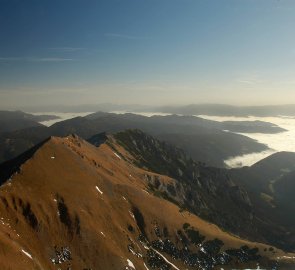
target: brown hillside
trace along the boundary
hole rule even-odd
[[[192,253],[200,252],[201,246],[193,245],[190,240],[189,232],[194,231],[205,237],[204,242],[217,238],[223,242],[220,252],[230,249],[239,249],[246,244],[250,249],[257,247],[261,258],[243,262],[234,256],[224,269],[255,267],[257,262],[268,267],[273,263],[269,261],[284,256],[294,256],[261,244],[249,242],[223,232],[217,226],[210,224],[187,212],[183,212],[174,204],[152,193],[148,188],[148,179],[155,177],[161,181],[174,183],[173,179],[137,168],[126,160],[133,157],[117,145],[117,151],[105,143],[96,148],[75,135],[64,138],[53,137],[42,145],[0,188],[0,269],[26,270],[33,269],[85,269],[106,270],[135,269],[139,270],[154,269],[199,269],[186,264],[179,258],[173,259],[169,252],[156,250],[164,239],[168,240],[180,250],[186,245]]]

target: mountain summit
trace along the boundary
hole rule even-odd
[[[112,137],[105,134],[92,139],[92,143],[97,142],[95,146],[74,135],[62,138],[52,137],[29,152],[5,164],[7,178],[0,189],[0,269],[60,269],[64,270],[75,269],[141,270],[152,269],[225,269],[254,267],[258,264],[269,269],[276,269],[277,261],[293,256],[271,246],[245,240],[224,231],[217,226],[180,207],[176,199],[169,196],[177,186],[177,181],[172,177],[153,172],[149,168],[157,164],[163,168],[159,159],[148,167],[148,148],[144,166],[134,165],[139,162],[143,162],[144,156],[140,159],[123,144],[122,134]],[[165,198],[164,187],[168,191]]]

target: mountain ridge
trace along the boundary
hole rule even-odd
[[[155,178],[164,183],[173,183],[173,179],[138,168],[126,161],[132,158],[124,148],[111,142],[121,150],[117,152],[105,142],[98,147],[90,145],[77,136],[69,136],[65,138],[52,137],[36,150],[33,156],[22,164],[20,171],[0,187],[0,211],[1,215],[0,238],[0,264],[2,269],[44,269],[129,269],[135,268],[140,270],[153,268],[172,269],[172,264],[183,270],[183,262],[187,261],[185,268],[192,269],[194,263],[204,263],[208,269],[212,269],[212,265],[217,266],[212,258],[218,255],[220,259],[232,257],[228,265],[254,266],[258,262],[269,266],[283,256],[292,256],[269,246],[240,239],[224,232],[215,225],[211,225],[194,215],[180,211],[175,204],[154,195],[148,190],[149,179]],[[203,234],[201,249],[207,250],[211,255],[202,252],[199,247],[191,243],[193,235],[196,242]],[[180,239],[186,239],[188,247],[186,252],[179,248],[184,247]],[[239,259],[239,252],[243,246],[244,255]],[[195,260],[191,255],[200,256],[200,261]],[[172,252],[169,246],[178,247]],[[262,258],[256,257],[257,250]],[[223,268],[228,269],[226,263]]]
[[[161,117],[157,116],[150,118],[132,114],[120,115],[104,113],[98,113],[85,117],[78,117],[60,122],[55,124],[50,127],[40,127],[30,128],[13,132],[0,133],[0,160],[4,161],[16,156],[21,153],[50,136],[66,136],[69,134],[74,133],[85,139],[102,132],[108,132],[115,133],[127,129],[140,129],[160,139],[176,145],[184,150],[196,160],[202,161],[218,167],[225,167],[224,160],[231,156],[266,150],[267,146],[259,143],[245,136],[222,131],[217,122],[219,129],[213,127],[210,121],[194,117],[174,116]]]
[[[183,203],[191,211],[209,221],[217,224],[226,230],[251,239],[260,239],[260,241],[271,243],[290,250],[294,249],[294,230],[284,224],[271,213],[273,209],[260,198],[260,193],[253,193],[250,185],[244,185],[239,178],[243,176],[245,168],[234,170],[219,169],[208,166],[199,162],[197,163],[190,158],[186,159],[186,156],[181,149],[175,151],[174,147],[158,140],[140,131],[133,131],[129,131],[118,133],[114,135],[136,158],[136,165],[145,168],[146,165],[151,170],[161,174],[165,174],[177,180],[185,190],[185,195],[186,201],[173,198]],[[141,162],[141,157],[138,153],[149,160]],[[175,190],[181,194],[181,190],[178,186]],[[236,171],[235,175],[232,171]]]

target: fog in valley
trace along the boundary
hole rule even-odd
[[[250,166],[262,159],[272,154],[277,152],[284,151],[295,152],[295,118],[286,116],[276,117],[256,117],[252,116],[246,117],[230,117],[210,116],[200,115],[200,117],[207,119],[219,121],[256,121],[258,120],[267,122],[272,123],[287,130],[287,131],[280,133],[274,134],[252,133],[239,133],[246,136],[247,136],[256,140],[261,143],[266,144],[272,150],[264,151],[258,153],[254,153],[241,156],[234,157],[226,160],[226,164],[230,167]]]
[[[282,132],[273,134],[257,133],[237,133],[253,139],[260,143],[267,145],[271,149],[263,151],[238,156],[234,156],[225,160],[225,164],[230,168],[233,168],[245,166],[250,166],[263,159],[275,153],[283,151],[291,152],[295,152],[295,117],[291,116],[263,117],[247,116],[249,117],[225,116],[194,115],[200,118],[222,122],[225,121],[261,121],[271,123],[286,130]],[[55,123],[74,118],[75,117],[83,117],[95,112],[70,113],[54,112],[35,112],[34,115],[55,115],[59,118],[46,121],[41,121],[42,125],[50,126]],[[171,115],[171,113],[153,112],[143,112],[121,111],[111,111],[110,113],[120,114],[131,113],[149,117],[157,115],[160,116],[164,116]]]

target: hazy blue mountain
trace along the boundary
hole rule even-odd
[[[189,115],[202,115],[225,116],[239,116],[244,117],[253,115],[254,116],[277,116],[281,115],[290,116],[295,116],[295,105],[291,105],[257,106],[237,106],[218,104],[193,104],[185,106],[169,106],[157,108],[158,111],[166,113],[173,113]]]
[[[18,130],[30,127],[32,127],[43,126],[38,122],[56,119],[59,117],[52,115],[34,115],[22,112],[23,111],[0,111],[0,133]]]
[[[147,117],[133,114],[113,114],[100,112],[84,117],[79,117],[59,122],[48,128],[44,127],[38,129],[32,128],[21,130],[15,132],[2,134],[0,137],[1,150],[0,155],[2,161],[13,157],[18,154],[26,150],[33,145],[45,139],[50,135],[63,136],[74,133],[86,139],[98,133],[105,132],[118,132],[127,129],[140,129],[160,139],[171,143],[185,150],[191,156],[195,159],[215,166],[223,167],[225,159],[232,156],[261,151],[267,149],[266,146],[244,136],[223,131],[223,126],[218,122],[206,120],[199,118],[187,116],[179,116],[175,115]]]

